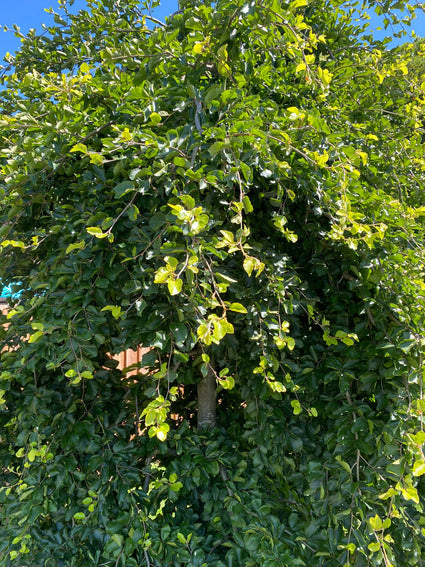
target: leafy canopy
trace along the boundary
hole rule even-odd
[[[0,279],[20,294],[3,320],[0,386],[0,522],[0,565],[245,566],[421,565],[425,549],[423,510],[425,462],[423,420],[424,281],[423,120],[425,85],[409,72],[406,52],[372,40],[351,6],[328,0],[182,2],[180,11],[152,30],[149,8],[133,0],[88,0],[89,9],[72,16],[64,6],[47,35],[30,34],[4,71],[1,95]],[[197,384],[212,376],[217,386],[217,428],[196,428]],[[110,355],[141,344],[147,349],[138,368],[119,371]],[[411,5],[387,2],[375,5],[379,12],[403,7],[413,15]]]

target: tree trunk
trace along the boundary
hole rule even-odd
[[[208,369],[208,373],[202,378],[197,387],[198,403],[198,409],[197,424],[199,429],[207,427],[215,427],[216,423],[216,381],[215,376],[211,369]]]

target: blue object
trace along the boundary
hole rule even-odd
[[[4,298],[12,296],[11,295],[11,291],[10,287],[4,287],[1,292],[0,297]]]
[[[19,297],[20,293],[21,292],[15,293],[13,293],[12,288],[11,286],[6,286],[2,288],[0,296],[2,298],[14,298]]]

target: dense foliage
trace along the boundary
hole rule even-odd
[[[410,72],[416,77],[419,82],[423,82],[425,79],[425,38],[417,38],[413,43],[405,44],[402,49],[408,50],[409,68]]]
[[[423,383],[425,299],[422,117],[425,101],[425,86],[409,74],[405,53],[367,38],[349,6],[330,0],[220,0],[215,3],[186,0],[165,25],[156,24],[136,0],[89,0],[90,9],[73,15],[61,12],[47,35],[30,34],[4,71],[1,106],[0,279],[20,294],[3,320],[0,386],[0,566],[252,566],[422,565],[425,554]],[[141,344],[148,349],[136,375],[119,371],[109,355]]]

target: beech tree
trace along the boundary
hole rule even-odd
[[[423,367],[425,310],[423,177],[425,168],[422,125],[425,85],[409,74],[405,51],[374,40],[350,4],[327,0],[256,0],[181,1],[180,9],[163,24],[151,16],[150,5],[132,0],[88,0],[88,8],[73,16],[65,5],[44,34],[30,33],[15,56],[8,55],[1,79],[0,279],[14,291],[7,317],[3,315],[0,387],[0,565],[97,566],[314,566],[422,565],[425,552],[423,418],[425,408]],[[111,356],[141,344],[146,351],[139,365],[120,371]],[[411,4],[367,1],[362,8],[390,14],[394,7],[414,16]]]

